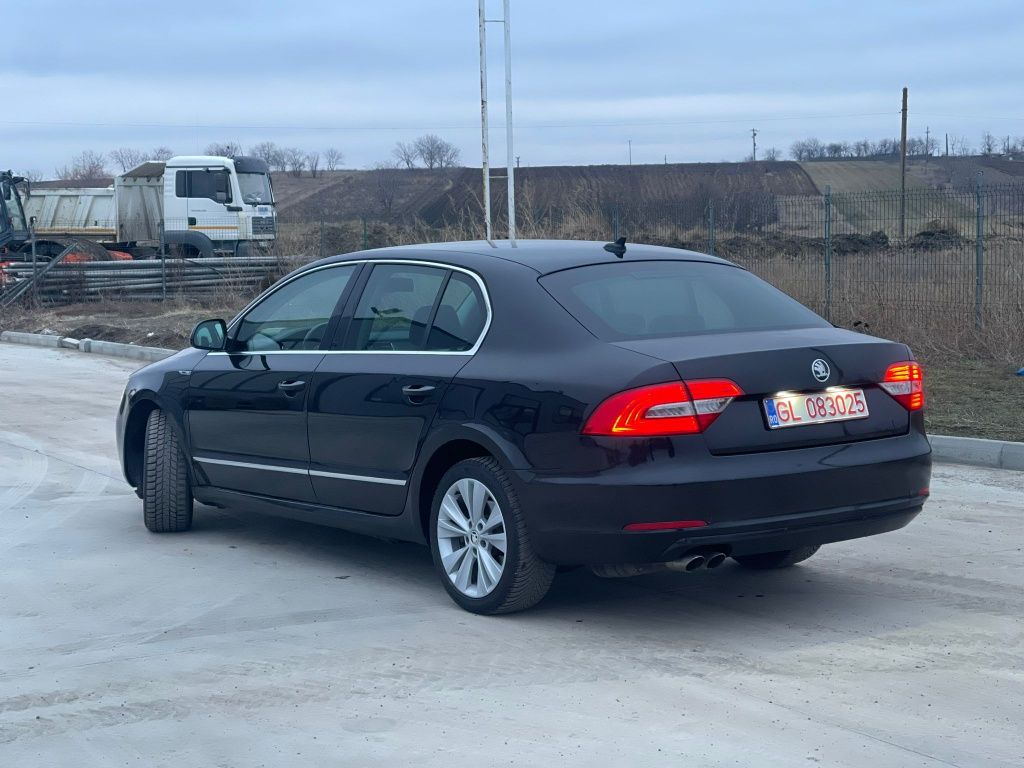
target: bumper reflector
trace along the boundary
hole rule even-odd
[[[707,525],[706,521],[696,520],[680,520],[678,521],[648,522],[638,523],[634,523],[626,525],[623,530],[630,531],[657,531],[674,530],[703,527]]]

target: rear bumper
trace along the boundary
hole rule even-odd
[[[874,535],[904,527],[921,511],[931,474],[930,448],[924,435],[913,431],[905,436],[850,444],[740,456],[717,457],[695,451],[693,456],[676,456],[586,477],[517,472],[516,480],[534,547],[542,559],[561,564],[653,563],[676,559],[690,552],[713,549],[736,555],[775,551]],[[637,532],[623,530],[628,523],[703,519],[707,526],[673,531]]]

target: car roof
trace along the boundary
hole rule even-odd
[[[706,262],[735,266],[730,262],[707,254],[671,247],[626,243],[626,252],[621,260],[613,253],[604,249],[606,243],[601,241],[554,240],[518,240],[515,248],[506,241],[494,241],[494,246],[483,240],[399,246],[361,251],[330,257],[317,261],[314,265],[353,260],[375,259],[446,258],[462,266],[469,266],[480,258],[494,258],[517,263],[543,274],[585,265],[648,260],[668,260]]]

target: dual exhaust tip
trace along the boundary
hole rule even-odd
[[[691,554],[677,560],[661,563],[639,564],[617,564],[593,566],[592,570],[596,575],[606,578],[621,578],[647,574],[667,570],[678,572],[693,572],[703,569],[715,569],[722,565],[728,557],[724,552],[715,551]]]

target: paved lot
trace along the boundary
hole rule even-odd
[[[905,531],[828,547],[803,567],[763,576],[730,565],[711,573],[605,581],[579,570],[559,577],[548,599],[534,612],[506,618],[476,618],[455,608],[437,582],[425,550],[298,523],[198,507],[193,533],[153,536],[142,525],[140,503],[119,477],[113,442],[113,413],[132,363],[76,353],[0,344],[0,766],[357,766],[362,765],[779,766],[1018,766],[1024,764],[1024,566],[1024,473],[938,466],[927,512]]]

